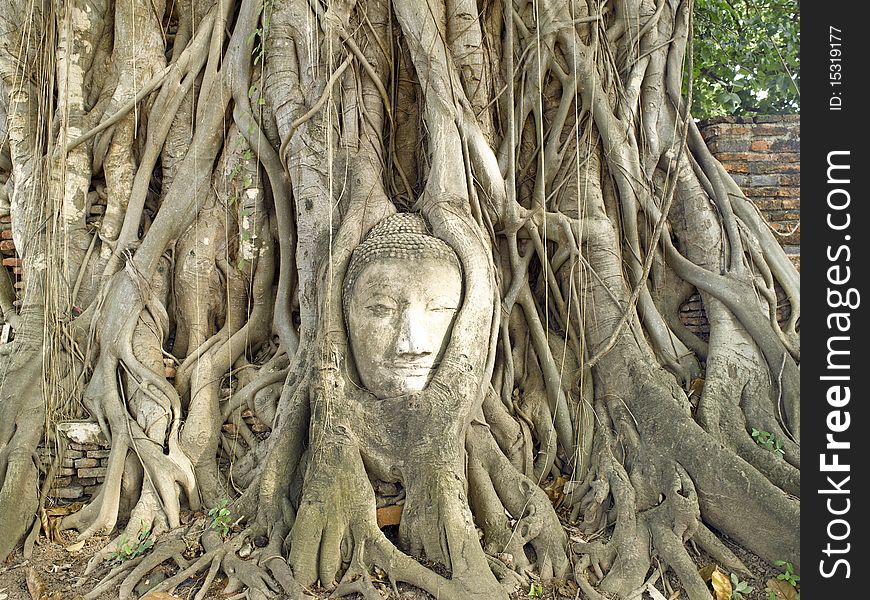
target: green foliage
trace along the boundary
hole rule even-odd
[[[531,583],[528,595],[531,598],[539,598],[543,596],[543,589],[542,584],[537,582]]]
[[[767,600],[781,600],[785,598],[789,600],[800,600],[800,594],[799,590],[800,576],[795,573],[793,564],[783,560],[778,560],[773,564],[782,568],[783,572],[777,575],[775,579],[770,579],[765,590]]]
[[[117,547],[111,558],[112,564],[116,566],[126,561],[134,559],[145,554],[153,545],[154,540],[151,536],[151,526],[143,522],[143,526],[135,540],[128,539],[127,534],[122,534],[119,539]]]
[[[730,578],[732,585],[732,593],[731,600],[744,600],[746,596],[754,590],[754,587],[739,579],[735,573],[731,573]]]
[[[752,428],[751,435],[757,444],[775,453],[781,457],[784,455],[784,451],[782,447],[782,442],[769,432]]]
[[[783,568],[783,573],[778,574],[776,578],[786,582],[797,588],[801,577],[795,573],[793,564],[789,562],[781,560],[777,560],[774,564]]]
[[[700,118],[736,114],[744,115],[797,113],[800,106],[799,5],[797,0],[697,0],[695,4],[694,31],[693,116]]]
[[[216,506],[209,509],[207,514],[212,520],[209,528],[219,531],[224,538],[229,534],[231,527],[231,512],[228,508],[229,501],[226,499],[222,499]]]

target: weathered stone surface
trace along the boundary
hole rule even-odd
[[[58,499],[76,499],[81,497],[84,492],[84,487],[77,484],[68,485],[70,486],[51,490],[50,495],[51,496]]]
[[[426,225],[420,216],[399,213],[386,218],[373,228],[362,244],[355,249],[349,264],[343,290],[343,300],[350,344],[362,385],[378,398],[389,398],[420,391],[426,387],[445,348],[444,340],[449,333],[462,296],[462,279],[459,261],[452,249],[441,240],[427,233]],[[400,267],[413,262],[414,279],[403,276]]]
[[[97,423],[90,421],[68,421],[57,424],[57,429],[73,443],[81,446],[94,445],[98,447],[107,445],[107,441],[103,435]],[[70,446],[76,449],[87,450],[90,448],[84,447],[80,448],[75,446]]]
[[[81,479],[89,478],[105,477],[107,470],[105,467],[95,467],[93,468],[84,468],[78,469],[78,475]]]

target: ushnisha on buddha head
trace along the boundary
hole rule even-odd
[[[351,349],[362,385],[378,398],[391,398],[423,390],[428,385],[447,347],[454,319],[462,300],[462,276],[459,260],[451,248],[441,240],[429,234],[423,217],[412,213],[398,213],[385,219],[373,228],[363,242],[353,252],[343,286],[343,306]]]

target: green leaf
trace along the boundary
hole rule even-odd
[[[799,5],[797,0],[755,0],[750,3],[734,3],[727,0],[697,0],[695,4],[693,44],[694,48],[693,113],[695,117],[704,118],[725,114],[750,113],[794,113],[800,110],[800,98],[796,88],[800,86],[800,34]],[[721,91],[739,95],[739,103],[732,96],[720,95]]]

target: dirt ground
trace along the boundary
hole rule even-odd
[[[81,550],[71,552],[67,548],[75,543],[74,533],[65,532],[62,544],[53,543],[42,537],[29,558],[25,560],[19,547],[0,567],[0,600],[81,600],[109,571],[112,565],[106,561],[85,578],[83,574],[89,559],[109,541],[108,537],[94,537],[87,541]],[[782,570],[770,566],[738,546],[725,540],[756,577],[746,580],[755,590],[744,596],[745,600],[768,600],[764,590],[768,579],[775,577]],[[515,599],[539,598],[543,600],[582,600],[584,596],[573,582],[558,582],[551,585],[518,590],[511,597]],[[677,600],[685,596],[672,572],[666,570],[665,581],[658,579],[656,586],[662,596],[652,596],[648,592],[643,594],[643,600]],[[376,583],[384,600],[429,600],[433,596],[399,583],[397,596],[388,583]],[[172,596],[162,596],[161,600],[172,597],[185,600],[192,600],[203,584],[205,572],[187,580],[177,588]],[[149,576],[152,585],[173,574],[177,568],[171,560],[153,569]],[[226,600],[230,597],[224,594],[227,578],[218,576],[209,590],[206,600]],[[32,580],[34,572],[45,586],[42,598],[32,598],[27,586],[28,572]],[[113,600],[119,597],[117,584],[111,591],[101,595],[100,599]],[[329,592],[313,590],[319,600],[330,597]],[[709,563],[699,553],[695,558],[700,568]],[[145,586],[136,589],[139,594],[146,593]]]

